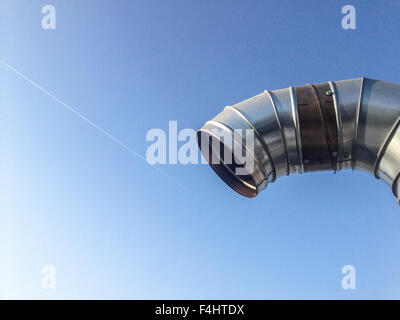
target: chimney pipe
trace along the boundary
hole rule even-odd
[[[285,89],[267,91],[232,106],[228,106],[219,114],[200,129],[197,134],[199,147],[212,168],[232,189],[247,197],[254,197],[270,183],[283,175],[324,170],[338,171],[344,169],[357,169],[373,174],[377,179],[381,179],[392,188],[393,193],[399,200],[400,192],[400,85],[366,78],[354,79],[292,87]],[[238,168],[243,168],[243,163],[238,160],[240,154],[231,144],[227,145],[227,137],[231,137],[233,144],[240,144],[250,156],[253,163],[252,167],[238,175]],[[245,129],[253,133],[254,138],[250,145],[248,138],[236,131]]]

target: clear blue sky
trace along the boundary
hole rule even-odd
[[[388,186],[367,174],[350,171],[294,175],[280,179],[254,199],[246,199],[233,192],[205,165],[167,165],[158,166],[185,186],[178,185],[107,137],[4,65],[0,63],[0,298],[253,298],[257,299],[272,298],[400,298],[400,209]],[[227,106],[269,89],[363,76],[400,83],[400,1],[110,1],[28,1],[0,0],[0,58],[91,120],[144,157],[149,144],[145,139],[148,129],[167,128],[169,120],[177,120],[179,128],[198,128]],[[347,4],[355,5],[357,12],[357,30],[343,30],[341,8]],[[58,289],[45,291],[41,286],[43,265],[55,265]],[[56,7],[56,30],[41,29],[41,9],[47,3]],[[348,263],[356,267],[356,290],[343,290],[341,268]]]

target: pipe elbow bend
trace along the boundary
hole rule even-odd
[[[325,170],[357,169],[373,174],[377,179],[381,179],[392,188],[393,194],[399,199],[400,191],[400,85],[388,82],[364,78],[352,79],[291,87],[284,89],[265,91],[251,98],[228,107],[198,130],[197,139],[201,152],[212,168],[226,184],[239,193],[252,198],[281,176],[290,174]]]

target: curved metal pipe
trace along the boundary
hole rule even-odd
[[[276,90],[266,91],[256,96],[232,106],[228,106],[212,120],[207,122],[198,132],[198,144],[204,156],[216,173],[234,190],[248,197],[254,197],[269,184],[284,175],[314,171],[327,170],[337,171],[348,168],[369,172],[389,185],[398,200],[400,195],[400,85],[366,78],[321,83]],[[252,162],[251,168],[243,160],[243,151]],[[244,134],[244,130],[254,133],[252,138]],[[237,144],[243,148],[239,151],[234,148]],[[243,169],[240,174],[237,169]]]

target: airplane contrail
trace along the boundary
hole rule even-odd
[[[63,106],[68,110],[99,131],[118,144],[126,150],[137,157],[145,162],[161,173],[172,181],[182,186],[183,185],[165,172],[159,168],[148,163],[144,157],[121,141],[89,119],[83,115],[74,108],[70,106],[58,98],[29,78],[12,66],[1,59],[0,58],[0,63],[6,67],[14,72],[29,83],[37,88],[57,102]]]

